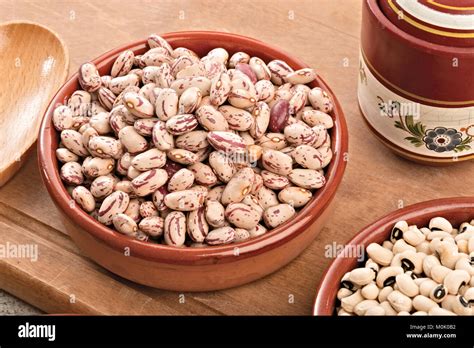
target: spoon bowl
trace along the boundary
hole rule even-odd
[[[0,25],[0,83],[0,186],[4,185],[20,168],[24,161],[29,150],[36,141],[41,121],[49,102],[67,77],[69,65],[69,56],[67,48],[57,34],[45,27],[31,22],[20,21],[22,22],[9,22]]]

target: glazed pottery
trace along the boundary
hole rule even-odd
[[[412,205],[395,211],[383,217],[367,226],[345,245],[345,249],[340,254],[331,264],[323,276],[317,292],[314,308],[314,315],[334,315],[337,301],[336,295],[340,287],[340,282],[344,274],[357,267],[363,266],[358,261],[358,256],[352,251],[359,247],[363,247],[365,252],[365,247],[372,243],[381,243],[389,238],[392,229],[395,223],[401,220],[407,221],[409,225],[416,225],[420,227],[428,225],[431,218],[439,216],[443,217],[449,220],[453,226],[457,226],[463,222],[469,221],[474,218],[474,197],[463,197],[461,198],[450,198],[428,201]]]
[[[332,201],[343,176],[346,164],[345,156],[348,149],[347,128],[342,110],[336,98],[324,81],[319,77],[312,83],[313,87],[320,86],[332,96],[335,105],[333,113],[334,125],[330,132],[334,157],[326,172],[327,183],[323,188],[318,190],[312,199],[294,219],[263,235],[240,243],[214,247],[200,248],[177,248],[169,246],[139,241],[125,236],[99,223],[78,207],[70,205],[71,199],[59,177],[55,151],[58,145],[58,135],[51,123],[52,112],[57,103],[63,103],[79,87],[76,73],[60,90],[51,102],[41,128],[38,147],[39,163],[44,182],[52,198],[64,216],[64,223],[70,236],[89,257],[110,271],[135,282],[163,289],[186,291],[203,291],[227,288],[243,284],[258,279],[279,269],[297,256],[311,243],[330,215]],[[303,62],[282,50],[253,39],[233,34],[201,31],[171,33],[162,35],[174,47],[186,46],[202,56],[214,47],[223,47],[232,54],[240,50],[259,57],[267,62],[273,59],[282,59],[295,69],[307,66]],[[120,52],[127,49],[133,50],[136,55],[147,51],[146,39],[117,48],[93,60],[102,74],[107,73]]]
[[[363,4],[358,97],[361,112],[371,131],[387,146],[401,156],[427,164],[449,164],[474,158],[474,0],[364,0]]]

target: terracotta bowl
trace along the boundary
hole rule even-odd
[[[380,243],[388,239],[392,228],[395,223],[400,220],[405,220],[410,224],[415,224],[421,226],[426,226],[433,217],[440,216],[445,217],[455,226],[474,218],[474,197],[464,197],[460,198],[451,198],[432,200],[412,205],[405,208],[394,211],[371,224],[366,227],[347,243],[346,247],[353,251],[354,246],[363,245],[365,250],[366,246],[373,242]],[[314,315],[335,315],[336,295],[340,285],[340,281],[345,273],[355,268],[360,266],[356,256],[352,258],[348,257],[337,257],[331,264],[324,275],[318,289],[314,307]],[[343,255],[351,255],[344,252]]]
[[[178,248],[135,240],[125,236],[99,223],[79,208],[70,206],[71,199],[59,177],[55,153],[58,143],[58,134],[53,127],[51,119],[55,105],[62,103],[79,87],[77,73],[70,78],[53,99],[47,111],[40,131],[38,153],[41,174],[48,191],[64,217],[64,223],[68,232],[77,245],[93,260],[110,271],[135,282],[159,288],[183,291],[206,291],[233,287],[258,279],[279,269],[297,256],[311,243],[330,215],[330,206],[344,173],[346,164],[344,156],[348,149],[348,140],[347,129],[342,109],[336,98],[324,81],[319,77],[312,83],[313,87],[320,86],[330,94],[334,100],[335,106],[332,116],[335,124],[330,133],[334,157],[326,172],[327,184],[315,194],[312,200],[294,219],[264,235],[244,242],[217,247],[199,248]],[[287,61],[293,68],[298,69],[307,66],[303,62],[282,50],[250,38],[226,33],[200,31],[171,33],[163,35],[173,47],[183,46],[191,49],[200,55],[204,55],[214,47],[224,47],[231,54],[240,50],[258,56],[265,60],[280,59]],[[108,72],[119,53],[129,48],[139,55],[147,50],[146,39],[125,45],[106,53],[93,61],[101,73]]]

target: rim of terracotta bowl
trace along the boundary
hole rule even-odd
[[[381,242],[387,239],[393,226],[397,221],[402,220],[410,221],[419,219],[424,220],[428,220],[432,217],[437,216],[443,216],[454,213],[471,213],[474,219],[474,197],[454,197],[452,198],[444,198],[417,203],[392,212],[384,216],[365,227],[350,240],[345,246],[345,248],[351,248],[355,246],[363,245],[365,250],[365,246],[373,242]],[[337,256],[331,263],[323,275],[317,291],[313,309],[313,315],[334,315],[336,296],[342,276],[348,271],[354,269],[359,263],[356,257],[349,257]]]
[[[435,51],[439,54],[450,56],[455,54],[461,57],[466,56],[472,56],[472,48],[470,47],[447,46],[430,42],[414,36],[398,27],[388,18],[382,10],[379,4],[380,0],[363,0],[368,3],[368,7],[372,13],[372,15],[376,17],[385,30],[387,30],[398,39],[409,42],[412,46],[418,47],[426,51]]]
[[[342,109],[335,95],[322,79],[318,76],[314,84],[323,88],[330,94],[334,102],[333,118],[334,126],[330,132],[334,156],[326,172],[326,185],[318,190],[310,202],[290,221],[261,236],[243,242],[204,248],[181,248],[139,241],[121,234],[99,223],[78,207],[70,205],[71,198],[59,177],[58,164],[55,155],[57,143],[53,144],[52,135],[55,131],[51,119],[55,105],[63,103],[68,95],[65,91],[77,85],[77,72],[62,86],[49,105],[42,123],[39,137],[38,158],[41,175],[49,193],[57,205],[71,220],[88,233],[121,253],[128,246],[134,256],[154,261],[172,264],[208,264],[230,262],[259,254],[277,247],[296,237],[321,216],[332,200],[343,177],[346,165],[345,155],[348,150],[348,132]],[[250,46],[252,51],[265,51],[267,55],[284,59],[293,67],[308,67],[305,63],[280,49],[251,38],[234,34],[208,31],[187,31],[162,34],[175,48],[175,41],[184,46],[183,42],[212,40],[216,46],[221,42],[234,45],[236,52]],[[92,61],[100,68],[116,58],[122,50],[130,49],[134,51],[147,48],[146,40],[139,40],[116,48],[100,56]],[[235,247],[239,247],[239,258],[235,257]]]

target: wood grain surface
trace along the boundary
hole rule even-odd
[[[360,229],[375,219],[401,206],[440,197],[473,195],[473,163],[464,163],[444,168],[435,168],[414,164],[395,156],[378,142],[365,126],[359,113],[356,97],[361,0],[237,1],[125,1],[115,0],[98,2],[76,1],[0,1],[0,20],[25,19],[37,21],[58,32],[69,47],[72,73],[81,63],[121,44],[147,36],[151,32],[159,33],[182,30],[205,29],[239,33],[279,46],[299,57],[317,70],[335,92],[344,108],[349,128],[350,152],[345,178],[336,197],[334,214],[323,231],[301,256],[281,270],[263,279],[241,287],[219,292],[181,294],[138,286],[111,274],[84,258],[68,237],[59,215],[39,177],[35,154],[31,155],[25,166],[16,177],[0,190],[0,243],[34,243],[39,245],[39,257],[37,262],[21,259],[0,259],[0,287],[49,313],[134,314],[206,314],[310,315],[318,282],[331,259],[325,252],[328,245],[345,243]]]

